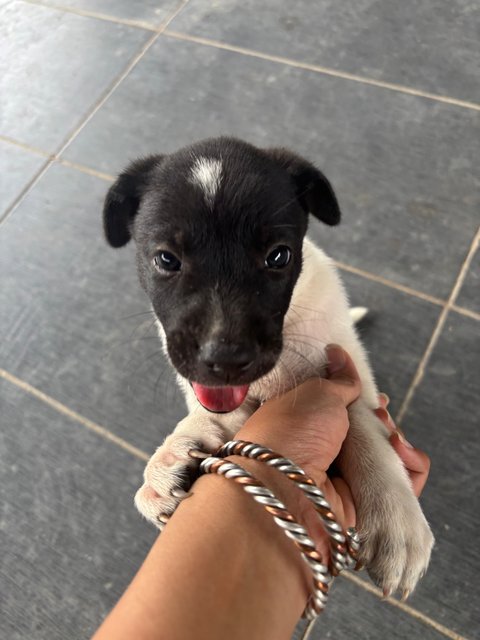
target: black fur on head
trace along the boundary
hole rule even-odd
[[[108,242],[115,247],[124,246],[133,236],[137,249],[137,262],[140,279],[164,331],[168,353],[173,364],[182,376],[205,385],[245,385],[268,372],[276,363],[282,348],[282,326],[294,286],[302,267],[302,245],[309,213],[331,226],[340,222],[340,211],[332,187],[320,171],[307,161],[284,149],[261,150],[233,138],[217,138],[200,142],[169,155],[146,158],[132,163],[109,189],[104,206],[104,228]]]
[[[126,170],[119,176],[108,192],[105,200],[103,214],[104,230],[107,240],[112,247],[117,248],[125,245],[131,239],[131,226],[140,206],[141,200],[149,181],[149,177],[154,167],[159,165],[164,156],[157,155],[136,160],[130,164]]]
[[[334,226],[340,222],[341,215],[338,203],[332,187],[326,177],[314,166],[306,160],[284,148],[275,148],[267,151],[269,156],[287,171],[293,182],[298,200],[305,212],[310,213],[320,220],[328,225]]]

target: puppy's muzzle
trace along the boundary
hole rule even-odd
[[[203,370],[209,377],[217,378],[220,382],[224,383],[234,382],[242,377],[253,365],[257,355],[256,349],[250,345],[244,344],[227,343],[226,340],[209,340],[200,347],[198,355],[198,360],[199,370]]]

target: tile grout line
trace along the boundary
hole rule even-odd
[[[332,260],[336,267],[344,271],[349,272],[364,278],[369,281],[376,282],[390,288],[435,305],[443,307],[447,304],[447,301],[430,295],[384,277],[334,259]],[[115,176],[72,161],[54,156],[43,150],[31,147],[13,139],[0,135],[0,140],[19,147],[50,159],[52,163],[59,164],[78,171],[82,173],[96,177],[107,182],[113,182],[117,177]],[[480,320],[480,313],[452,303],[451,310],[462,315],[472,318],[476,320]],[[19,199],[28,188],[28,184],[17,198]]]
[[[109,182],[113,182],[117,177],[74,162],[68,160],[63,158],[56,158],[54,161],[58,164],[71,168],[85,174],[93,176],[105,181]]]
[[[54,154],[39,148],[30,145],[4,135],[0,133],[0,142],[4,142],[20,148],[31,153],[50,159],[54,158]]]
[[[5,370],[0,368],[0,377],[9,383],[75,422],[81,425],[105,440],[117,446],[142,461],[149,461],[150,455],[115,434],[106,428],[94,422],[23,380]],[[359,587],[371,593],[414,618],[434,628],[447,637],[453,640],[468,640],[432,619],[414,608],[400,601],[390,598],[384,598],[382,592],[377,588],[353,574],[348,573],[341,576],[354,583]]]
[[[54,10],[81,16],[84,17],[89,17],[113,23],[132,27],[154,32],[159,34],[161,27],[161,22],[159,26],[146,22],[111,16],[111,15],[82,9],[75,7],[70,7],[59,4],[44,2],[41,0],[24,0],[22,1],[35,6],[39,6]]]
[[[446,301],[414,289],[405,285],[393,281],[378,275],[344,263],[333,259],[333,263],[340,269],[363,277],[367,279],[400,291],[438,306],[444,306]]]
[[[480,321],[480,313],[472,311],[466,308],[457,306],[458,305],[454,304],[451,306],[451,310],[456,312],[460,314],[478,321]]]
[[[0,368],[0,378],[21,389],[28,394],[43,402],[45,404],[74,421],[82,425],[99,436],[123,449],[137,458],[146,461],[151,457],[146,453],[110,431],[78,413],[25,381]]]
[[[456,299],[465,279],[466,275],[480,242],[480,227],[478,227],[464,261],[463,263],[456,281],[448,300],[447,299],[447,303],[450,307],[454,304]]]
[[[190,0],[180,0],[175,9],[162,23],[158,30],[144,43],[140,49],[128,63],[126,67],[108,86],[83,120],[68,134],[66,139],[55,153],[52,154],[42,168],[22,191],[20,195],[14,201],[3,213],[0,222],[4,222],[20,203],[31,189],[36,184],[49,168],[61,155],[113,93],[159,37],[162,31],[167,28],[168,24],[180,13]]]
[[[480,226],[475,234],[463,263],[449,297],[438,319],[427,346],[418,366],[406,395],[395,419],[399,426],[409,407],[415,393],[424,376],[426,367],[428,363],[442,331],[448,314],[453,307],[455,300],[462,285],[478,245],[480,237]]]
[[[179,4],[177,4],[176,9],[163,21],[161,25],[145,43],[123,71],[108,88],[103,95],[92,108],[90,112],[69,136],[61,148],[56,152],[55,157],[58,158],[79,134],[92,118],[105,103],[151,47],[159,37],[163,30],[167,28],[169,23],[176,17],[188,2],[190,0],[180,0]]]
[[[269,61],[322,74],[376,87],[427,99],[434,101],[480,112],[480,104],[428,92],[397,84],[361,76],[347,72],[339,71],[319,65],[295,60],[281,56],[269,54],[239,46],[227,44],[216,40],[186,34],[172,30],[164,29],[161,35],[199,44]]]
[[[167,29],[168,24],[175,18],[178,13],[169,18],[167,26],[163,23],[158,27],[148,22],[121,18],[107,14],[49,3],[41,0],[22,0],[27,3],[81,16],[92,18],[141,29],[159,34],[170,36],[176,39],[194,42],[204,45],[226,50],[248,56],[255,57],[290,66],[316,72],[321,74],[339,78],[428,99],[463,108],[480,111],[480,104],[428,92],[398,84],[366,77],[316,64],[305,62],[225,43],[215,40],[187,34]]]
[[[34,186],[51,165],[53,161],[50,157],[41,166],[27,182],[16,196],[5,209],[3,212],[0,212],[0,226],[9,216],[23,200],[27,194]]]
[[[356,573],[342,573],[340,577],[349,581],[361,588],[383,600],[391,606],[395,607],[422,623],[433,628],[443,635],[453,640],[468,640],[467,638],[450,629],[418,610],[403,602],[390,597],[384,598],[382,591],[373,585],[366,582],[355,574]]]

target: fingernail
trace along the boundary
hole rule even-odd
[[[388,411],[382,407],[375,409],[375,413],[380,420],[393,432],[395,432],[396,428],[396,427]]]
[[[385,408],[381,407],[380,407],[375,410],[375,412],[378,418],[384,422],[386,422],[390,423],[391,420],[388,412]]]
[[[383,398],[385,408],[386,406],[387,408],[390,402],[390,399],[388,395],[382,392],[378,395],[380,395],[382,399]]]
[[[327,352],[328,360],[327,370],[329,374],[333,374],[343,369],[345,365],[346,361],[345,352],[339,345],[335,344],[331,344],[326,347]]]
[[[396,427],[396,433],[399,439],[404,446],[410,449],[414,448],[408,441],[403,433],[400,428]]]

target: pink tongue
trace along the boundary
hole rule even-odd
[[[238,408],[243,403],[250,385],[218,387],[208,387],[192,382],[192,386],[198,400],[207,410],[218,412],[230,412]]]

